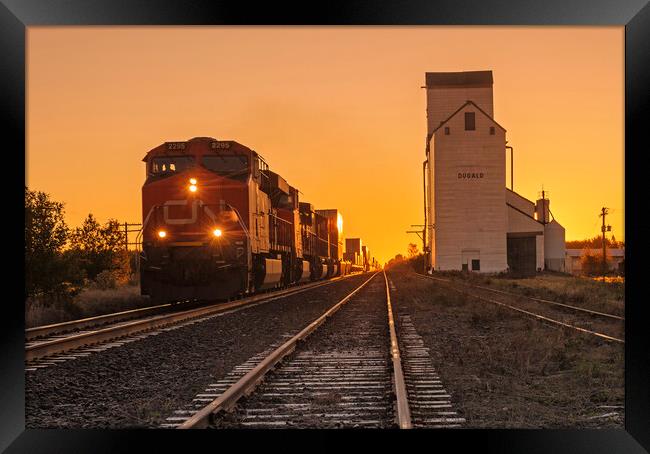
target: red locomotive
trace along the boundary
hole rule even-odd
[[[311,204],[299,202],[299,191],[271,170],[259,154],[236,141],[222,141],[207,137],[197,137],[185,142],[167,142],[151,150],[145,157],[147,177],[142,189],[143,219],[141,265],[141,293],[157,301],[174,301],[192,299],[223,299],[264,289],[283,287],[296,283],[342,275],[349,272],[349,263],[342,261],[342,219],[337,210],[314,210]]]

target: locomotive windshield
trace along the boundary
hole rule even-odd
[[[247,156],[241,155],[220,155],[213,156],[203,156],[203,165],[208,169],[220,175],[232,178],[246,178],[249,172],[249,165]]]
[[[156,175],[168,174],[182,171],[193,166],[194,164],[194,158],[189,156],[173,157],[163,156],[165,157],[157,157],[152,159],[151,168],[151,174]]]

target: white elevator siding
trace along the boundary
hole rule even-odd
[[[435,270],[458,270],[462,268],[463,256],[479,254],[481,272],[503,272],[507,267],[506,242],[506,209],[504,188],[505,184],[505,132],[470,103],[459,112],[434,134],[431,143],[431,157],[433,172],[433,182],[430,189],[433,193],[430,215],[435,228],[433,232],[433,245],[435,251],[432,255]],[[465,131],[465,112],[475,112],[476,130]],[[458,179],[458,172],[484,173],[484,177],[475,179]],[[450,135],[444,135],[445,126],[450,128]],[[495,135],[490,135],[490,127],[494,127]],[[456,108],[463,104],[464,99]]]
[[[493,108],[493,99],[492,86],[488,87],[475,87],[431,88],[427,89],[427,112],[428,132],[430,133],[435,129],[461,106],[469,100],[475,103],[490,116],[494,119]]]
[[[514,192],[506,188],[506,203],[507,203],[515,207],[529,215],[529,216],[534,217],[535,209],[535,204],[529,200]]]
[[[505,188],[506,163],[505,132],[494,120],[492,78],[490,70],[446,73],[426,73],[427,97],[427,132],[430,139],[429,146],[426,201],[428,209],[428,222],[435,227],[429,230],[427,238],[431,251],[431,266],[436,270],[461,270],[464,262],[472,269],[471,260],[480,259],[480,272],[499,272],[507,269],[507,233],[534,235],[536,246],[536,268],[563,270],[564,230],[558,223],[543,225],[535,220],[535,203]],[[465,131],[465,112],[475,112],[476,130]],[[483,178],[458,178],[458,172],[485,173]],[[490,134],[490,127],[494,127],[494,134]],[[447,127],[451,134],[444,134]],[[469,100],[476,105],[466,104]]]

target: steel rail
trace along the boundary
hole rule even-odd
[[[107,341],[191,319],[236,309],[269,302],[288,296],[297,294],[339,281],[353,275],[346,276],[293,288],[286,289],[271,293],[257,295],[240,300],[227,303],[223,303],[167,314],[158,315],[141,320],[137,320],[115,326],[111,326],[51,340],[45,340],[25,347],[25,356],[26,362],[77,348]]]
[[[322,323],[336,312],[377,275],[376,271],[372,276],[323,314],[298,333],[275,350],[262,361],[226,390],[216,399],[200,410],[178,427],[178,429],[205,428],[211,423],[213,415],[219,412],[231,409],[241,397],[252,392],[268,372],[286,356],[293,352],[299,342],[305,339],[319,327]]]
[[[489,291],[517,297],[524,298],[538,302],[564,307],[575,311],[584,312],[592,315],[605,317],[621,321],[625,321],[625,318],[617,315],[595,311],[570,305],[553,301],[528,296],[517,293],[476,285],[432,276],[422,275],[421,276],[444,282],[452,283],[452,282],[469,287],[472,287]]]
[[[36,326],[25,330],[27,341],[33,340],[55,334],[60,334],[99,326],[104,324],[118,322],[126,321],[135,317],[146,316],[148,312],[164,312],[165,309],[179,308],[180,305],[193,304],[193,302],[184,302],[182,303],[169,303],[113,313],[47,325]],[[333,278],[326,282],[317,282],[306,284],[302,284],[285,289],[273,292],[274,295],[279,294],[284,291],[313,288],[329,282],[333,282],[352,276],[348,275]],[[262,294],[249,297],[245,299],[252,298],[259,296],[270,296],[270,291]],[[236,301],[243,301],[244,299],[239,299]],[[219,304],[225,304],[221,302]]]
[[[583,308],[578,307],[566,304],[557,302],[515,293],[497,289],[494,289],[487,287],[470,284],[463,284],[469,286],[503,294],[526,298],[535,301],[547,304],[559,306],[570,309],[576,311],[587,313],[593,315],[600,316],[617,320],[622,321],[626,318],[617,315],[601,312]]]
[[[93,327],[103,324],[120,321],[124,321],[134,317],[141,316],[153,312],[158,312],[173,307],[172,303],[152,306],[102,315],[47,325],[36,326],[25,330],[26,340],[31,340],[50,335]]]
[[[396,417],[398,425],[400,429],[412,429],[411,415],[408,400],[408,395],[404,378],[399,347],[396,332],[392,308],[391,303],[389,286],[387,277],[385,271],[383,271],[385,283],[390,336],[391,344],[391,351],[393,370],[396,401]]]
[[[158,313],[163,312],[168,309],[178,309],[183,305],[191,305],[197,303],[193,301],[188,302],[174,303],[167,303],[159,305],[151,306],[113,313],[106,314],[47,325],[36,326],[25,330],[26,338],[27,341],[35,340],[47,336],[66,333],[83,329],[97,327],[101,325],[126,321],[135,318],[149,315],[149,313]],[[313,288],[326,283],[326,282],[313,282],[315,283],[304,284],[273,292],[273,296],[283,291]],[[235,301],[242,301],[259,296],[271,296],[271,292],[267,292],[259,295],[255,295],[247,298],[238,299]],[[334,278],[327,282],[332,282],[348,277],[349,275]],[[224,304],[224,302],[220,302],[216,305]]]
[[[537,314],[488,298],[467,293],[450,285],[448,288],[460,293],[482,300],[506,307],[533,317],[537,319],[568,328],[596,336],[605,340],[625,344],[624,340],[601,333],[582,328]],[[444,282],[450,282],[446,280],[427,276],[419,275],[420,277],[432,279]]]

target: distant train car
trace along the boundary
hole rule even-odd
[[[147,174],[142,190],[143,222],[141,264],[141,293],[159,301],[173,301],[189,299],[223,299],[239,295],[342,274],[341,259],[338,252],[338,233],[325,216],[318,214],[311,205],[299,202],[298,190],[288,184],[284,178],[272,171],[258,153],[234,141],[220,141],[210,137],[197,137],[184,142],[166,142],[151,150],[144,158]],[[337,245],[331,246],[331,239],[335,239]]]

